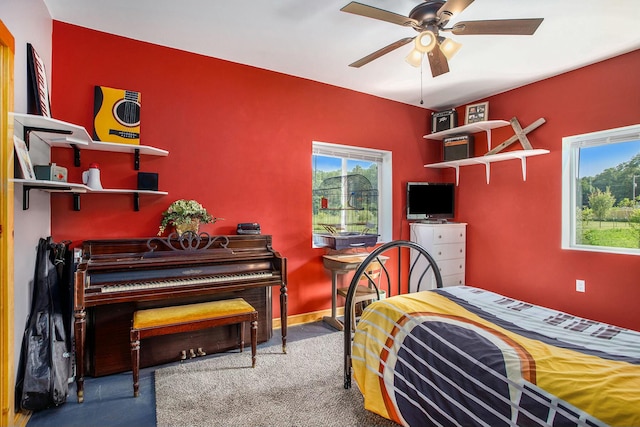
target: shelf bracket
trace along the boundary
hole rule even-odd
[[[72,146],[74,153],[74,166],[78,167],[82,165],[81,164],[80,149],[76,146],[78,145],[73,144]]]
[[[44,185],[30,185],[27,184],[23,185],[23,210],[28,210],[29,208],[29,198],[30,190],[35,189],[40,189],[44,190],[52,188],[51,187]],[[62,187],[59,189],[68,191],[72,189],[69,187]],[[74,193],[75,197],[76,193]]]
[[[133,196],[134,211],[139,211],[139,193],[134,191]]]
[[[68,130],[54,129],[41,127],[23,126],[23,139],[28,149],[30,148],[30,144],[29,140],[31,132],[42,132],[58,134],[62,134],[69,135],[73,133],[72,131]]]
[[[74,193],[73,196],[73,210],[76,211],[80,211],[80,194],[78,193]]]
[[[136,171],[140,169],[140,149],[136,148],[134,151],[134,170],[136,170]]]
[[[521,162],[522,172],[523,181],[526,181],[526,159],[524,156],[520,158]]]
[[[489,151],[491,150],[492,142],[491,138],[492,134],[491,129],[486,129],[485,131],[487,136],[488,150]]]
[[[24,210],[28,210],[29,208],[29,192],[31,188],[27,186],[23,186],[23,205],[22,209]]]
[[[459,184],[459,181],[460,169],[459,165],[455,165],[454,168],[455,168],[456,182],[456,186],[460,185]]]
[[[490,182],[490,163],[486,162],[488,163],[485,163],[485,169],[486,179],[486,183],[489,184]]]

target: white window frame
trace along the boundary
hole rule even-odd
[[[580,148],[630,141],[640,139],[640,124],[625,127],[566,137],[562,141],[562,249],[621,254],[640,255],[640,249],[586,245],[576,243],[577,213],[577,194],[579,186],[579,154]]]
[[[392,240],[393,221],[392,162],[392,152],[390,151],[337,144],[317,141],[312,141],[312,155],[320,155],[378,162],[379,167],[378,170],[379,175],[378,182],[378,242],[387,242]]]

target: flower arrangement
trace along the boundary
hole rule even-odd
[[[222,220],[222,218],[216,218],[210,215],[204,207],[200,203],[195,200],[189,200],[181,199],[173,202],[162,214],[162,220],[159,229],[158,236],[162,235],[167,227],[171,225],[178,227],[189,224],[193,222],[200,223],[214,223],[218,220]]]

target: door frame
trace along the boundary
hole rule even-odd
[[[10,425],[23,424],[19,420],[20,416],[15,413],[14,309],[14,187],[12,179],[14,175],[13,136],[14,121],[10,114],[14,107],[14,69],[15,39],[4,23],[0,19],[0,129],[4,130],[0,135],[0,183],[2,190],[2,195],[0,199],[0,361],[0,402],[1,406],[0,425]]]

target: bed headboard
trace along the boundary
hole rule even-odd
[[[387,296],[398,295],[404,290],[408,291],[410,281],[414,277],[418,291],[425,290],[428,283],[435,283],[437,288],[442,288],[442,278],[435,260],[423,247],[413,241],[396,240],[382,245],[373,250],[361,264],[356,271],[350,284],[346,297],[344,323],[344,387],[347,389],[351,387],[351,351],[353,324],[352,313],[355,308],[356,289],[364,276],[371,288],[375,288],[379,295],[380,289],[385,290]],[[377,268],[382,267],[382,271],[377,280],[370,276],[367,272],[372,270],[374,263]],[[394,264],[397,275],[393,276],[388,272],[390,264]]]

